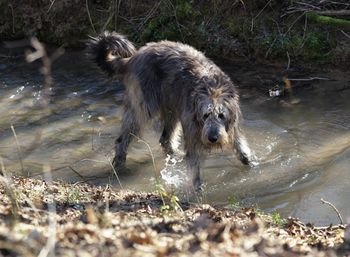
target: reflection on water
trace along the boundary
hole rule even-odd
[[[250,144],[260,162],[258,166],[251,168],[243,166],[229,151],[210,154],[207,158],[203,170],[205,186],[205,197],[208,202],[226,204],[229,197],[235,197],[248,204],[257,204],[266,211],[277,210],[285,216],[291,215],[319,224],[338,223],[335,213],[320,202],[320,197],[335,204],[344,216],[349,215],[350,172],[350,74],[340,73],[319,74],[309,72],[291,71],[287,74],[277,68],[221,63],[223,67],[240,87],[242,109],[245,119],[246,133]],[[10,62],[1,60],[0,79],[0,153],[9,172],[21,173],[20,155],[24,165],[24,172],[34,176],[40,175],[44,164],[50,164],[55,179],[70,181],[86,181],[97,184],[111,183],[118,188],[119,186],[111,167],[110,160],[113,154],[113,143],[119,132],[119,126],[123,110],[121,104],[123,93],[121,86],[106,80],[96,69],[88,64],[80,52],[65,54],[53,67],[54,81],[49,107],[43,109],[40,104],[42,80],[38,70],[39,66],[22,62]],[[135,140],[130,149],[127,164],[130,174],[121,178],[122,187],[140,190],[154,190],[156,182],[155,174],[172,187],[178,187],[184,184],[187,178],[184,164],[181,156],[167,157],[163,155],[158,143],[159,124],[154,123],[147,129],[142,138],[146,140],[148,145],[141,140]],[[325,77],[333,80],[307,81],[292,82],[294,95],[281,98],[269,98],[268,89],[283,76],[305,78],[312,76]],[[16,145],[11,125],[15,128],[20,149]],[[147,146],[152,149],[152,153],[155,158],[154,164]]]

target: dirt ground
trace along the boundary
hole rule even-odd
[[[20,177],[6,178],[1,176],[0,199],[0,256],[143,256],[311,256],[346,256],[349,247],[343,235],[348,233],[343,225],[318,228],[310,224],[304,224],[296,219],[291,218],[283,220],[250,208],[217,208],[204,204],[179,202],[176,196],[161,191],[153,193],[145,193],[125,191],[114,191],[108,185],[104,187],[85,184],[68,184],[60,182],[46,182],[39,180]]]

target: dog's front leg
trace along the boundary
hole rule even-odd
[[[235,148],[237,152],[238,157],[242,163],[246,165],[250,164],[251,160],[251,152],[249,148],[245,139],[240,139],[235,141]]]
[[[200,155],[194,151],[189,150],[186,154],[186,158],[187,170],[188,170],[191,181],[190,182],[192,185],[195,191],[197,191],[201,190],[202,181],[201,177],[200,162]]]
[[[164,128],[161,137],[159,141],[166,155],[172,155],[176,149],[177,147],[176,143],[177,131],[177,120],[170,115],[166,116],[164,114]]]
[[[252,154],[245,137],[241,134],[237,135],[234,141],[234,147],[236,151],[236,153],[241,162],[246,165],[250,165],[252,161]]]

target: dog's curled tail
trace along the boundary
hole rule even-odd
[[[87,45],[88,54],[93,61],[96,62],[99,67],[110,76],[115,76],[122,75],[124,71],[124,66],[128,59],[124,59],[131,57],[136,51],[135,46],[124,36],[115,32],[105,32],[95,38],[91,38]]]

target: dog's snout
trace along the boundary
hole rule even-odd
[[[216,135],[212,135],[214,136],[209,136],[208,138],[210,142],[214,143],[217,142],[218,138],[218,136]]]
[[[218,141],[219,137],[218,133],[216,132],[218,131],[213,130],[211,131],[210,132],[208,136],[208,140],[212,143],[214,143]]]

